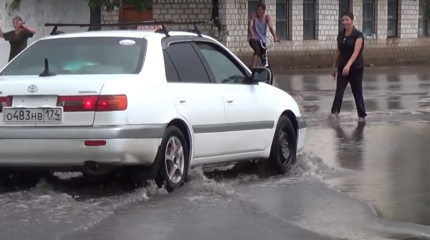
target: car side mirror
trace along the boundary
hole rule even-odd
[[[272,73],[270,69],[265,67],[254,67],[250,70],[252,70],[252,74],[251,77],[252,81],[257,82],[263,82],[272,85],[273,83],[273,77]]]

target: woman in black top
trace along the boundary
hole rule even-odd
[[[17,16],[13,19],[13,25],[15,29],[11,31],[7,32],[4,33],[0,27],[0,38],[4,38],[4,40],[9,41],[10,45],[10,52],[8,61],[10,61],[16,56],[23,50],[27,47],[27,43],[29,38],[32,38],[35,33],[35,30],[28,26],[23,22],[21,17]]]
[[[351,12],[347,12],[342,15],[342,22],[344,26],[344,30],[340,31],[337,37],[337,47],[335,59],[333,67],[333,77],[337,77],[336,86],[336,92],[331,111],[332,115],[331,118],[338,119],[338,115],[340,112],[344,94],[346,88],[349,82],[351,86],[359,119],[359,121],[366,121],[367,113],[366,115],[363,93],[363,89],[362,85],[363,81],[363,73],[364,63],[363,59],[364,37],[362,33],[354,27],[353,22],[354,17]]]

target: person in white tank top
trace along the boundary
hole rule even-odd
[[[274,42],[279,42],[276,32],[274,28],[272,19],[270,15],[265,13],[266,8],[265,4],[261,3],[257,7],[256,14],[253,14],[249,21],[249,43],[254,52],[252,60],[252,67],[258,66],[258,57],[262,58],[264,53],[265,53],[265,49],[262,48],[261,44],[265,45],[266,41],[267,33],[267,26],[271,33],[274,38]]]

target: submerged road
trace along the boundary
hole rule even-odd
[[[215,181],[207,178],[198,170],[192,171],[190,182],[184,187],[170,194],[152,187],[127,191],[118,183],[102,189],[98,183],[84,183],[68,180],[52,184],[41,182],[37,188],[31,191],[5,192],[0,195],[0,231],[2,240],[58,240],[103,240],[117,239],[126,240],[166,240],[237,239],[267,240],[374,239],[430,239],[430,175],[429,148],[427,144],[430,139],[429,108],[430,70],[426,67],[399,67],[387,68],[365,69],[365,97],[369,115],[367,124],[357,124],[353,100],[350,91],[346,94],[340,121],[336,123],[326,122],[334,92],[334,83],[328,71],[310,70],[305,74],[297,72],[277,73],[276,85],[292,94],[299,103],[309,124],[306,147],[299,157],[299,161],[290,174],[280,177],[261,179],[252,174],[229,177],[221,181]]]

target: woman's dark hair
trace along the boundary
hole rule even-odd
[[[266,9],[266,5],[264,3],[260,3],[257,5],[257,9],[260,8],[262,8],[265,12]]]
[[[352,20],[354,20],[354,16],[352,12],[348,11],[346,13],[345,11],[342,15],[342,17],[346,16],[350,18]]]
[[[22,18],[18,16],[16,16],[13,18],[13,22],[15,20],[21,21],[22,23]]]

